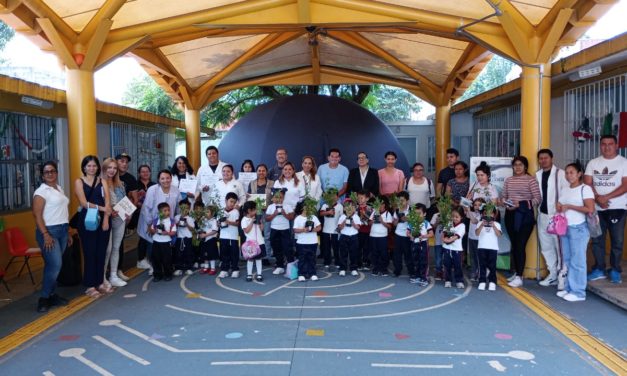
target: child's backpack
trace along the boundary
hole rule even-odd
[[[566,216],[562,213],[557,213],[551,217],[548,224],[547,229],[547,233],[555,235],[562,236],[566,234],[567,230],[568,224]]]

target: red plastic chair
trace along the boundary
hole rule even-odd
[[[35,248],[29,246],[23,233],[19,228],[7,228],[4,232],[9,252],[12,257],[5,268],[6,272],[15,259],[20,257],[24,257],[24,262],[18,274],[18,278],[20,276],[25,266],[29,273],[30,278],[33,285],[35,284],[31,269],[29,263],[29,258],[38,256],[41,257],[41,252],[40,248]]]

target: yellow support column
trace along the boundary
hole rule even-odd
[[[185,116],[186,138],[186,155],[190,163],[196,171],[201,165],[200,136],[200,110],[191,109],[186,106],[184,112]]]
[[[542,118],[540,148],[550,148],[551,144],[551,122],[550,118],[551,98],[551,63],[547,63],[542,65],[540,93],[542,99],[541,106],[541,114]]]
[[[446,157],[446,151],[450,146],[450,116],[451,104],[449,100],[445,105],[436,105],[435,122],[435,132],[436,154],[436,171],[438,172],[442,169],[447,166]]]
[[[83,175],[81,168],[81,159],[87,155],[98,155],[97,142],[96,117],[96,107],[94,89],[94,75],[93,71],[77,69],[66,69],[67,90],[66,90],[68,121],[68,131],[70,171],[70,182],[72,187],[75,180]],[[74,195],[72,195],[72,209],[78,205]]]

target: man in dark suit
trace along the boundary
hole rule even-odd
[[[347,185],[347,194],[364,190],[368,192],[372,195],[379,195],[379,179],[377,170],[368,166],[369,160],[367,154],[364,152],[358,152],[358,167],[350,170]]]

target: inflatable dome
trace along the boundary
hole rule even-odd
[[[328,149],[336,147],[341,150],[342,158],[341,163],[350,169],[357,166],[357,154],[361,151],[367,152],[371,167],[378,168],[384,167],[384,154],[388,151],[394,151],[398,157],[396,167],[409,174],[408,162],[398,142],[388,127],[377,118],[373,113],[353,102],[336,97],[313,95],[297,95],[283,98],[261,105],[239,120],[225,136],[219,146],[221,160],[233,164],[235,171],[239,171],[242,162],[250,158],[256,166],[260,163],[265,163],[270,168],[276,164],[275,153],[280,146],[288,150],[288,160],[295,164],[296,171],[301,171],[301,160],[304,155],[310,155],[315,158],[318,166],[327,162]]]

